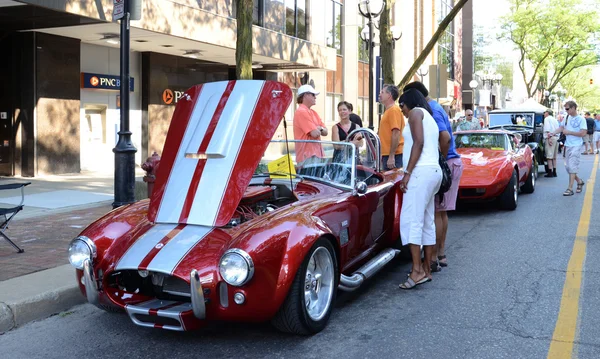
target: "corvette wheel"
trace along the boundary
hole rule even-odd
[[[537,177],[537,161],[534,157],[530,172],[527,178],[526,182],[522,187],[522,191],[525,193],[533,193],[535,190],[535,184]]]
[[[299,268],[285,301],[272,321],[273,325],[281,331],[304,335],[313,334],[321,331],[326,326],[332,310],[339,276],[335,251],[332,245],[328,240],[322,238],[317,240]]]
[[[517,173],[514,169],[510,180],[505,189],[499,198],[499,203],[501,208],[507,210],[512,210],[516,209],[517,205],[518,197],[518,184]]]

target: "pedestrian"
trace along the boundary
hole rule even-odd
[[[333,142],[337,142],[346,141],[348,134],[360,127],[350,120],[351,106],[347,101],[341,101],[337,106],[340,121],[333,125],[331,134]],[[334,145],[333,161],[336,163],[344,163],[347,156],[344,156],[343,149],[350,146]],[[360,139],[355,139],[353,142],[358,149],[360,147],[361,143]]]
[[[595,124],[594,131],[593,142],[595,143],[596,149],[595,153],[597,154],[600,153],[600,114],[595,114],[595,121],[594,119]]]
[[[423,83],[416,81],[404,87],[405,92],[412,88],[418,90],[425,98],[433,113],[433,118],[438,126],[439,138],[439,147],[442,153],[445,157],[452,174],[452,184],[450,189],[441,196],[436,196],[435,205],[435,213],[436,245],[432,251],[431,262],[431,271],[437,272],[448,265],[445,250],[445,243],[448,227],[448,211],[452,211],[456,209],[456,204],[458,189],[463,170],[463,164],[460,156],[456,151],[454,138],[451,124],[443,108],[439,103],[428,96],[429,94],[428,90]]]
[[[404,193],[400,215],[400,232],[403,245],[408,245],[412,256],[412,270],[406,281],[398,286],[402,289],[411,289],[418,285],[431,280],[430,261],[433,249],[436,243],[435,216],[435,196],[441,186],[442,174],[439,164],[439,129],[432,115],[433,113],[424,96],[417,89],[409,89],[400,96],[400,104],[403,114],[409,119],[403,131],[406,147],[406,165],[403,178],[400,183],[400,190]],[[421,262],[421,245],[426,253],[422,264]]]
[[[559,128],[559,124],[557,120],[553,117],[553,111],[548,109],[543,114],[544,118],[543,127],[544,145],[545,153],[547,161],[548,171],[544,177],[557,177],[556,168],[556,160],[558,153],[558,136],[555,131]]]
[[[316,97],[319,93],[310,85],[306,84],[298,87],[297,102],[299,105],[294,114],[293,122],[294,138],[297,140],[320,140],[321,136],[327,136],[328,132],[322,120],[316,111],[310,108],[316,104]],[[324,153],[321,144],[317,143],[307,143],[295,142],[296,157],[296,161],[298,165],[311,162],[317,162],[324,157]]]
[[[465,112],[466,116],[466,120],[469,125],[469,130],[477,130],[481,129],[481,127],[478,119],[475,118],[473,114],[473,111],[469,109],[468,108]]]
[[[384,105],[385,111],[381,119],[379,127],[379,135],[381,143],[382,166],[385,171],[403,166],[403,151],[404,141],[402,133],[405,127],[405,121],[401,110],[395,103],[399,96],[399,91],[396,86],[388,84],[384,84],[379,95],[379,102]]]
[[[350,103],[346,101],[345,101],[350,111],[350,113],[349,117],[350,121],[354,123],[359,127],[363,127],[363,125],[361,117],[353,112],[353,105]]]
[[[581,151],[583,144],[583,138],[587,133],[587,125],[585,119],[577,114],[577,104],[573,101],[567,101],[565,104],[565,111],[567,111],[567,116],[564,125],[558,128],[557,132],[562,132],[566,137],[565,146],[566,169],[569,174],[569,185],[563,194],[565,196],[572,196],[574,193],[572,189],[575,181],[577,182],[576,192],[580,194],[585,183],[582,179],[577,176],[579,168]]]
[[[588,154],[593,154],[593,142],[594,128],[595,124],[594,119],[591,115],[590,112],[585,112],[585,116],[587,131],[586,135],[583,137],[584,147],[585,145],[585,150],[583,154],[587,155]],[[588,151],[588,147],[589,145],[589,149]]]

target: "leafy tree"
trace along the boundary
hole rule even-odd
[[[469,0],[458,0],[452,9],[444,19],[440,22],[436,31],[421,53],[417,58],[411,67],[406,73],[398,85],[399,88],[403,88],[412,79],[416,72],[426,59],[446,29],[450,24],[458,13],[464,6]]]
[[[237,23],[236,58],[236,79],[253,79],[252,66],[252,44],[253,0],[236,0],[236,7],[237,11],[236,15]]]
[[[590,110],[600,108],[600,88],[597,84],[591,85],[588,80],[592,77],[592,67],[583,67],[574,70],[562,78],[561,85],[566,91],[567,95],[573,97],[576,101],[579,107]]]
[[[542,88],[552,91],[564,77],[577,69],[597,62],[596,50],[593,45],[594,41],[600,34],[600,25],[596,20],[598,16],[598,0],[588,0],[584,6],[581,0],[552,0],[552,6],[548,6],[548,0],[510,0],[510,13],[501,20],[501,32],[499,38],[512,42],[519,54],[518,65],[529,97],[533,96],[536,91]],[[589,8],[590,2],[594,3],[595,7]]]
[[[482,71],[486,70],[486,66],[492,63],[495,58],[489,54],[487,50],[491,43],[490,39],[484,31],[482,26],[474,26],[473,52],[474,64],[474,72]]]
[[[395,4],[395,0],[387,0],[383,11],[380,17],[379,25],[380,31],[380,54],[382,62],[382,69],[384,77],[384,83],[389,84],[394,83],[393,56],[393,40],[390,28],[390,12],[393,8]]]

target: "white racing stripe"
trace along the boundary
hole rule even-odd
[[[149,264],[147,270],[154,272],[159,272],[171,275],[177,266],[190,250],[198,243],[213,229],[209,227],[188,225],[184,228],[162,248]]]
[[[137,270],[141,262],[152,249],[170,232],[178,225],[176,224],[158,224],[154,226],[147,232],[140,236],[137,241],[133,244],[131,246],[121,258],[114,270],[123,270],[132,269]]]
[[[228,84],[227,82],[217,82],[215,83],[204,84],[200,96],[198,98],[179,148],[176,158],[169,176],[159,209],[156,218],[156,223],[178,223],[182,210],[198,160],[190,158],[185,158],[185,154],[193,148],[192,152],[196,152],[200,146],[208,127]]]
[[[231,94],[218,123],[211,141],[207,149],[208,154],[223,154],[224,158],[212,158],[208,159],[198,186],[187,223],[199,224],[213,226],[217,218],[224,194],[230,175],[233,170],[239,151],[244,141],[245,135],[263,86],[263,82],[237,82],[235,88]]]

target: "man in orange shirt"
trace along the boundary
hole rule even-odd
[[[379,102],[385,106],[385,111],[381,119],[379,127],[379,135],[381,143],[381,149],[383,170],[388,170],[403,167],[402,157],[404,141],[402,134],[405,124],[401,109],[395,103],[399,96],[399,91],[397,87],[386,83],[382,88],[379,95]]]
[[[299,87],[297,95],[297,102],[299,105],[295,112],[293,122],[294,136],[295,140],[320,140],[320,136],[327,136],[328,131],[318,113],[310,108],[316,104],[316,97],[319,93],[310,85],[306,84]],[[313,160],[323,158],[324,154],[320,143],[295,143],[296,155],[296,162],[299,164],[308,159]]]

